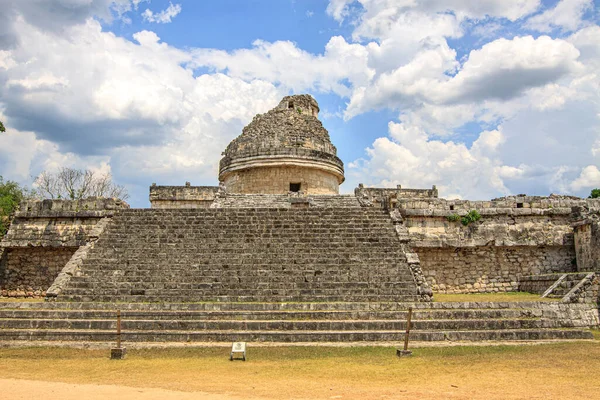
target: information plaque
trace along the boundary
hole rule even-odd
[[[230,361],[233,361],[235,356],[237,355],[241,355],[242,356],[241,360],[246,361],[246,342],[234,342],[232,346],[232,349],[230,355]]]

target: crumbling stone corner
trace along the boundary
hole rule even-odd
[[[594,273],[589,273],[564,296],[561,301],[563,303],[594,303],[598,301],[599,283],[598,276]]]
[[[403,219],[400,213],[396,208],[390,212],[390,216],[394,225],[402,249],[407,259],[407,262],[417,287],[417,293],[421,301],[426,302],[431,302],[433,299],[433,292],[422,271],[418,254],[412,250],[409,244],[410,240],[409,234],[407,229],[403,224]]]
[[[94,227],[89,236],[89,240],[87,244],[79,248],[73,255],[56,278],[51,286],[46,292],[46,301],[53,301],[60,295],[69,282],[72,276],[76,275],[84,261],[87,257],[89,252],[94,246],[96,242],[111,220],[112,219],[107,217],[100,220]]]

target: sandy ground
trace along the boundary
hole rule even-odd
[[[50,400],[60,399],[65,400],[103,400],[107,399],[132,400],[190,400],[194,399],[207,400],[239,400],[243,398],[226,395],[219,395],[200,392],[184,392],[151,388],[135,388],[122,386],[81,384],[73,384],[27,380],[7,379],[0,379],[1,397],[6,399],[17,400],[28,400],[35,398]]]

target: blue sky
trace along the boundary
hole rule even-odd
[[[293,0],[151,1],[137,0],[0,0],[0,118],[8,128],[0,137],[0,176],[31,186],[39,172],[63,167],[88,168],[113,175],[115,181],[128,187],[132,206],[148,207],[148,187],[151,183],[215,185],[220,152],[257,113],[267,112],[286,94],[310,93],[320,102],[321,118],[346,166],[346,181],[340,190],[350,194],[359,182],[372,186],[438,187],[443,197],[483,199],[518,193],[541,195],[560,193],[586,196],[600,181],[600,7],[596,0],[482,0],[475,3],[461,0]]]

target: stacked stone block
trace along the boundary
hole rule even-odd
[[[388,213],[381,210],[357,208],[334,209],[330,208],[288,209],[249,209],[167,210],[124,210],[115,216],[81,266],[81,276],[73,277],[61,297],[70,300],[127,301],[411,301],[418,301],[416,284]]]
[[[598,326],[598,312],[590,305],[534,302],[518,303],[428,303],[365,302],[253,303],[204,302],[200,303],[96,303],[58,302],[53,303],[0,303],[0,341],[20,340],[74,341],[114,342],[116,329],[116,309],[121,310],[123,339],[126,345],[131,342],[232,342],[237,341],[260,342],[346,342],[371,341],[401,343],[404,337],[408,307],[413,307],[411,341],[457,341],[571,339],[593,339],[588,326]]]

